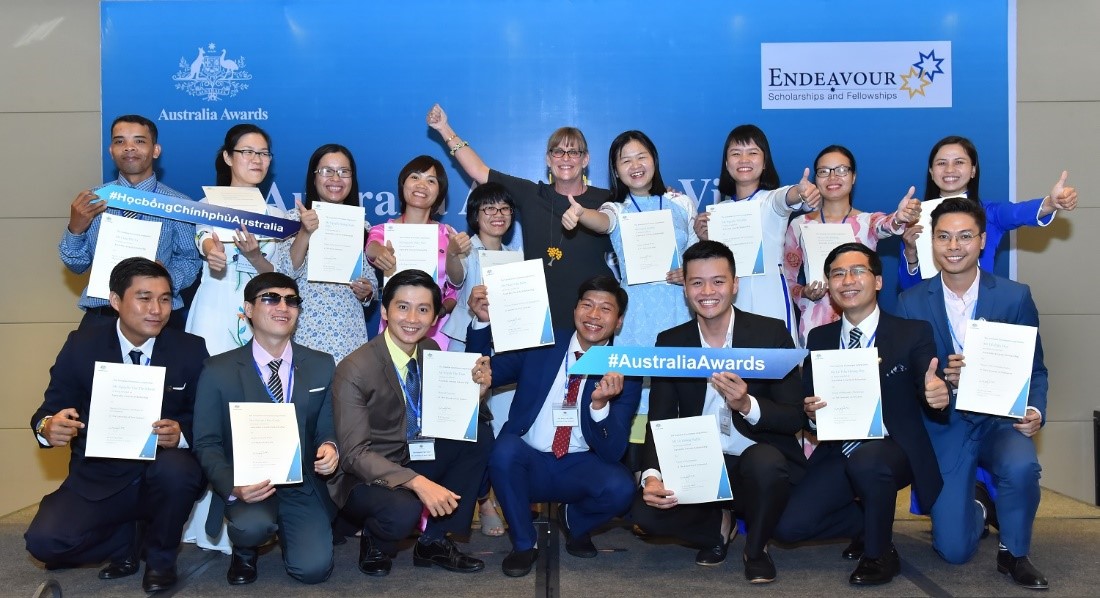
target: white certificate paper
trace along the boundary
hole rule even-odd
[[[732,499],[732,492],[720,443],[718,422],[712,414],[674,419],[651,421],[650,425],[665,487],[672,491],[680,504],[694,504]]]
[[[260,190],[254,187],[208,186],[202,186],[206,201],[210,204],[257,214],[265,214],[267,209],[266,201]],[[214,231],[223,243],[233,243],[234,229],[215,227]],[[250,231],[259,239],[269,238],[260,235],[255,231]]]
[[[162,223],[153,221],[145,221],[114,214],[103,213],[89,277],[88,296],[109,299],[109,280],[112,269],[122,260],[131,257],[144,257],[155,261]]]
[[[553,344],[554,338],[545,278],[541,258],[486,268],[483,281],[487,288],[494,349],[497,353]]]
[[[84,456],[107,458],[139,460],[155,460],[157,437],[153,430],[153,423],[161,419],[161,412],[164,390],[165,368],[158,366],[145,366],[117,363],[95,362],[90,404],[87,423],[88,435]]]
[[[932,248],[932,238],[931,213],[945,198],[921,201],[921,214],[918,224],[924,228],[916,239],[917,256],[919,263],[920,276],[924,279],[932,278],[939,273],[939,268],[934,259]]]
[[[492,250],[478,249],[478,256],[481,279],[484,280],[484,273],[487,268],[495,266],[523,261],[524,255],[522,251]]]
[[[671,209],[633,213],[619,213],[618,222],[624,252],[626,280],[628,285],[656,282],[664,282],[669,271],[680,267],[680,259],[678,253]]]
[[[235,402],[228,404],[232,434],[234,486],[246,486],[269,480],[274,486],[303,482],[302,459],[295,408],[293,403],[256,402]]]
[[[828,404],[816,412],[817,437],[820,441],[839,440],[858,440],[884,438],[878,349],[874,347],[869,348],[817,351],[810,352],[815,394]]]
[[[961,368],[956,405],[956,409],[1002,416],[1021,418],[1026,414],[1037,334],[1036,327],[978,320],[970,320],[967,325],[964,347],[965,366]]]
[[[392,244],[397,265],[394,273],[406,270],[414,269],[421,270],[429,274],[433,279],[437,277],[439,258],[439,224],[421,224],[387,223],[384,226],[384,235],[383,246],[387,243]]]
[[[472,378],[471,372],[481,354],[425,350],[423,354],[422,431],[424,436],[465,441],[476,441],[480,394],[480,387]]]
[[[824,272],[825,260],[833,249],[842,244],[855,241],[855,237],[851,227],[845,223],[809,223],[800,225],[803,252],[805,256],[805,268],[806,285],[814,281],[827,282]]]
[[[738,277],[761,275],[766,273],[763,254],[761,215],[761,201],[729,201],[707,206],[709,239],[726,244],[734,254]]]
[[[307,277],[309,281],[316,282],[349,283],[356,280],[362,276],[363,266],[365,207],[319,202],[314,202],[314,209],[317,213],[319,221],[318,229],[311,235],[307,257]]]

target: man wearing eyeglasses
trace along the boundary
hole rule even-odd
[[[980,204],[965,199],[948,198],[931,213],[933,255],[941,273],[902,293],[898,305],[899,316],[928,320],[933,326],[939,364],[946,382],[939,380],[931,405],[944,410],[945,424],[926,417],[925,423],[934,446],[945,486],[931,510],[934,549],[949,563],[964,563],[974,556],[985,526],[985,506],[975,500],[975,472],[978,465],[990,472],[997,485],[995,505],[1001,523],[997,570],[1010,575],[1016,584],[1032,589],[1047,589],[1048,581],[1028,559],[1033,524],[1040,498],[1039,479],[1041,470],[1032,438],[1042,426],[1047,403],[1048,375],[1044,362],[1041,340],[1037,334],[1026,414],[1019,419],[956,411],[955,397],[960,371],[964,367],[967,321],[976,319],[1038,327],[1038,314],[1028,286],[978,270],[979,256],[986,243],[986,215]]]
[[[900,559],[891,539],[898,490],[915,484],[922,509],[930,509],[943,485],[931,443],[922,421],[922,414],[939,414],[926,403],[926,383],[940,381],[935,375],[935,347],[931,327],[926,321],[900,319],[879,310],[877,295],[882,286],[882,263],[876,252],[856,241],[835,247],[824,261],[830,299],[842,312],[841,320],[811,329],[806,347],[811,351],[803,365],[803,380],[806,393],[804,408],[810,428],[815,428],[817,411],[827,407],[828,398],[815,397],[813,371],[815,351],[876,348],[884,439],[857,441],[829,441],[820,443],[809,459],[807,474],[793,494],[775,534],[787,542],[843,537],[855,539],[842,555],[860,561],[848,580],[854,585],[877,585],[890,582],[900,571]]]
[[[96,191],[106,185],[117,185],[186,199],[190,198],[160,182],[154,172],[154,162],[161,152],[156,124],[141,115],[125,115],[117,117],[112,124],[108,151],[119,173],[118,178],[98,187],[81,191],[71,203],[68,225],[63,232],[59,247],[60,259],[71,272],[82,274],[90,268],[95,254],[103,214],[108,213],[162,224],[155,258],[171,273],[172,312],[167,326],[180,330],[185,327],[184,302],[179,293],[194,282],[203,264],[194,243],[195,226],[183,222],[107,208],[105,198],[97,196]],[[118,315],[108,300],[89,296],[86,287],[77,305],[85,311],[80,327],[99,322],[108,323]]]
[[[336,448],[331,405],[331,384],[335,365],[333,357],[291,341],[303,303],[295,280],[281,273],[269,272],[255,275],[244,288],[244,313],[252,328],[253,338],[248,344],[209,359],[199,381],[196,402],[195,451],[215,493],[222,499],[212,501],[207,522],[207,533],[215,537],[221,528],[223,515],[228,522],[228,537],[234,548],[226,579],[230,585],[249,584],[257,579],[257,549],[277,531],[287,574],[304,583],[319,583],[329,578],[333,565],[331,522],[336,512],[328,496],[325,478],[335,473],[339,455]],[[228,405],[239,402],[292,403],[297,420],[304,482],[274,485],[278,480],[264,480],[241,486],[234,482],[233,438]]]

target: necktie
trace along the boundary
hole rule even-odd
[[[560,458],[568,452],[570,441],[572,426],[557,426],[551,448],[556,458]],[[583,376],[579,375],[570,375],[568,381],[567,391],[565,399],[563,403],[563,407],[570,408],[576,406],[581,382]],[[579,351],[574,351],[575,359],[579,359],[583,353]]]
[[[851,330],[848,346],[849,349],[858,348],[860,347],[860,340],[863,332],[857,327]],[[846,457],[850,457],[851,453],[859,446],[862,444],[862,441],[846,441],[842,446],[842,452]]]
[[[129,356],[132,364],[139,365],[141,364],[141,357],[144,353],[138,349],[134,349],[129,352]]]
[[[281,359],[275,359],[268,363],[271,372],[267,382],[267,387],[271,395],[273,402],[278,403],[284,402],[284,393],[282,383],[279,376],[279,371],[282,361]]]
[[[406,433],[408,441],[420,435],[421,430],[419,420],[420,384],[420,379],[416,361],[413,359],[408,362],[407,371],[405,378],[406,404]]]

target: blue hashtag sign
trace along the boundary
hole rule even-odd
[[[716,349],[693,347],[641,347],[593,346],[569,370],[569,374],[588,375],[600,375],[614,371],[630,376],[684,377],[694,378],[707,377],[718,372],[732,372],[744,378],[761,379],[782,379],[805,358],[807,351],[803,349],[747,348]]]

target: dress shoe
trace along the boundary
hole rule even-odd
[[[505,557],[502,563],[502,570],[505,575],[511,577],[522,577],[528,574],[532,568],[538,557],[538,550],[536,546],[527,550],[519,551],[513,550]]]
[[[139,570],[140,561],[134,557],[129,557],[124,560],[117,562],[113,562],[99,571],[99,578],[105,580],[119,579],[133,575]]]
[[[257,578],[257,552],[254,548],[245,553],[235,550],[233,552],[230,565],[226,575],[227,580],[230,585],[240,585],[253,583]]]
[[[166,590],[175,585],[177,581],[177,574],[174,567],[170,567],[166,569],[160,570],[153,569],[147,566],[142,579],[142,587],[144,591],[148,593]]]
[[[853,585],[881,585],[889,582],[900,573],[900,558],[895,548],[891,548],[886,554],[878,558],[861,557],[855,570],[849,578],[849,583]]]
[[[983,528],[981,538],[986,538],[989,534],[989,528],[992,527],[999,529],[999,523],[995,504],[990,496],[986,487],[982,482],[977,482],[975,488],[975,499],[983,515]]]
[[[1048,582],[1044,575],[1034,567],[1027,556],[1015,557],[1006,549],[999,549],[997,557],[997,569],[1000,573],[1009,574],[1015,583],[1023,587],[1031,589],[1048,589]]]
[[[594,545],[589,534],[585,534],[578,536],[574,535],[568,525],[567,506],[562,503],[558,510],[561,528],[566,541],[565,547],[567,552],[574,557],[583,558],[593,558],[597,556],[598,551]]]
[[[842,551],[842,558],[849,560],[857,560],[862,558],[864,550],[864,542],[863,538],[856,538]]]
[[[360,538],[360,548],[358,562],[358,569],[365,574],[373,576],[385,576],[389,574],[392,566],[392,559],[378,547],[371,536],[364,533]]]
[[[730,524],[730,530],[724,542],[720,543],[708,548],[699,549],[695,561],[697,565],[704,566],[715,566],[721,564],[726,559],[729,543],[738,535],[738,529],[735,521],[732,520],[732,515],[731,513]]]
[[[426,544],[417,540],[413,552],[413,562],[416,567],[429,567],[434,564],[451,571],[467,573],[479,571],[484,568],[484,562],[460,552],[449,537]]]
[[[749,559],[746,554],[744,558],[744,567],[746,579],[751,583],[756,584],[769,583],[775,580],[776,576],[776,570],[773,561],[768,553],[765,550],[760,557]]]

